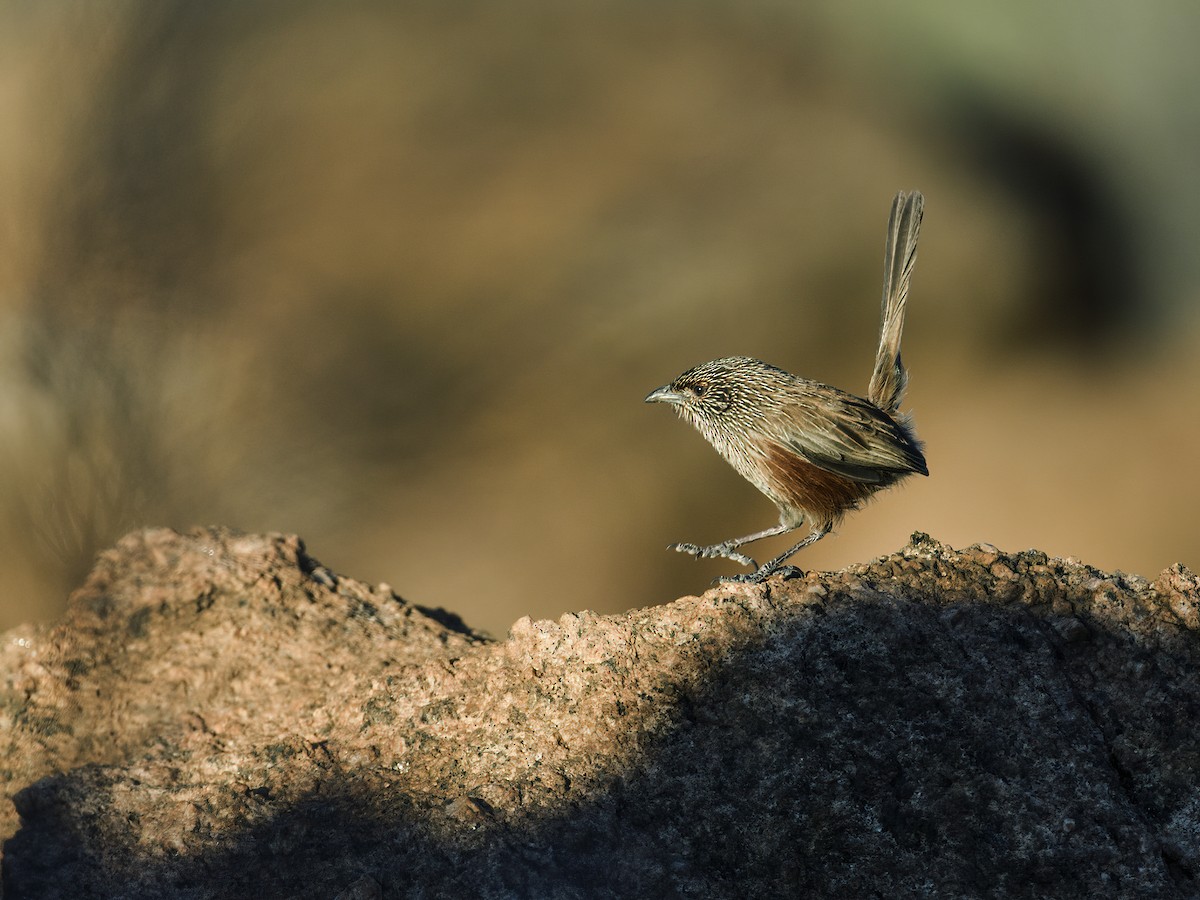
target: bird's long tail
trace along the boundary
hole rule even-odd
[[[885,248],[884,279],[880,343],[868,394],[870,401],[889,414],[898,412],[909,377],[901,361],[900,348],[909,284],[916,259],[917,246],[924,205],[923,195],[915,191],[910,194],[898,193],[892,203]]]

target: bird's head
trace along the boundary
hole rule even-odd
[[[704,363],[684,372],[668,384],[654,390],[645,399],[646,403],[661,402],[673,406],[679,415],[707,433],[709,429],[733,422],[747,424],[761,412],[764,396],[769,398],[771,383],[787,374],[759,360],[743,357],[731,357]]]
[[[712,362],[695,367],[680,375],[668,384],[654,390],[644,400],[648,403],[668,403],[682,416],[690,419],[716,416],[728,410],[731,403],[730,379],[732,372]]]

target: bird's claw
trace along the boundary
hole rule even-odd
[[[758,584],[770,577],[778,575],[787,580],[804,576],[805,572],[796,566],[786,565],[772,568],[764,566],[751,573],[721,576],[714,580],[713,584],[724,583]]]
[[[757,573],[742,573],[744,574],[727,575],[719,576],[711,582],[715,585],[719,584],[736,583],[742,584],[751,583],[758,583],[762,580],[757,576]]]
[[[758,567],[756,561],[746,555],[736,552],[732,546],[725,544],[721,544],[704,547],[689,543],[676,543],[669,545],[667,549],[692,555],[699,559],[720,558],[726,558],[746,566],[754,568]]]

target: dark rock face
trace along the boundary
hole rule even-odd
[[[7,897],[795,897],[1200,897],[1200,585],[1182,566],[1166,570],[1154,583],[1032,553],[1006,554],[986,546],[956,552],[919,535],[902,552],[860,567],[759,586],[728,586],[622,616],[566,615],[558,623],[518,621],[504,643],[475,634],[450,615],[420,608],[320,567],[294,537],[157,531],[132,535],[102,557],[59,627],[5,635],[0,703],[5,781],[3,884]]]

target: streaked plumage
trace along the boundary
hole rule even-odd
[[[929,474],[922,451],[907,418],[898,412],[908,378],[899,354],[903,320],[923,209],[922,196],[898,194],[893,203],[885,249],[885,268],[881,338],[867,399],[797,376],[751,357],[722,358],[694,367],[646,397],[647,402],[668,402],[685,420],[690,421],[736,470],[776,504],[780,511],[780,525],[762,532],[706,548],[684,543],[673,547],[700,557],[724,556],[749,565],[754,561],[734,550],[752,540],[786,533],[807,522],[813,531],[805,540],[743,579],[760,580],[775,571],[795,551],[827,534],[847,512],[876,492],[913,473]]]

